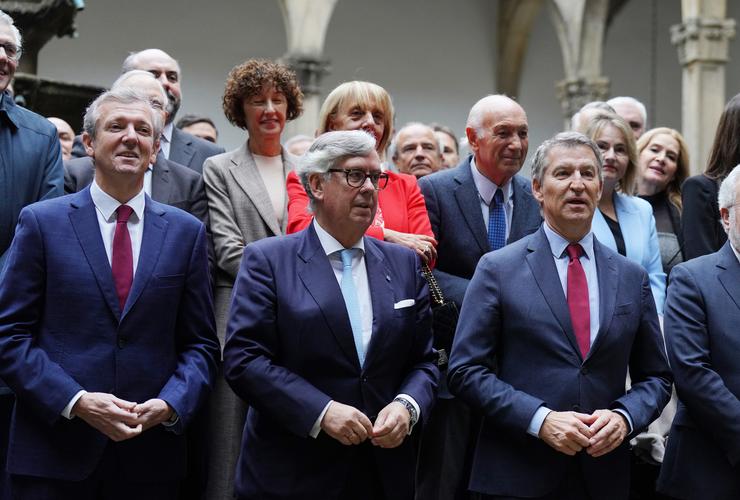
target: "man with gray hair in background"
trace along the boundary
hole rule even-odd
[[[412,175],[418,179],[422,177],[433,173],[441,169],[442,158],[438,140],[435,135],[434,130],[429,126],[419,122],[410,122],[403,126],[397,133],[393,142],[393,163],[401,173]]]
[[[4,261],[14,235],[19,214],[23,207],[34,202],[62,195],[63,174],[61,149],[55,126],[43,117],[15,104],[9,88],[22,54],[22,38],[11,17],[0,10],[0,280]],[[0,378],[0,500],[9,498],[5,468],[5,460],[8,443],[8,431],[14,399],[12,393]]]
[[[647,113],[645,105],[635,98],[627,96],[620,96],[609,99],[607,102],[614,110],[616,114],[623,118],[629,125],[633,132],[635,141],[639,139],[641,135],[645,132],[647,124]]]
[[[585,134],[589,126],[592,119],[599,114],[608,113],[614,114],[615,110],[610,105],[603,101],[592,101],[581,107],[571,118],[571,130]]]
[[[277,499],[300,499],[407,500],[413,497],[417,449],[410,435],[428,415],[433,404],[438,377],[430,330],[429,290],[420,270],[420,258],[406,247],[363,236],[376,214],[378,192],[387,185],[388,175],[382,172],[374,138],[362,131],[334,131],[320,135],[301,158],[297,171],[310,199],[315,220],[305,230],[287,236],[268,238],[247,245],[236,280],[224,352],[224,374],[234,390],[249,406],[235,478],[236,497],[242,500]]]

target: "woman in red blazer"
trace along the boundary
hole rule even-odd
[[[414,176],[387,171],[389,178],[387,186],[379,192],[378,207],[374,221],[368,229],[366,235],[406,246],[416,251],[425,263],[432,263],[436,258],[436,244],[423,198]],[[319,134],[332,130],[364,130],[375,137],[377,151],[382,156],[390,139],[393,120],[393,108],[389,94],[382,87],[369,82],[353,81],[341,84],[328,95],[320,111]],[[307,227],[313,216],[308,210],[309,199],[296,174],[292,172],[287,176],[288,214],[287,233],[294,233]]]

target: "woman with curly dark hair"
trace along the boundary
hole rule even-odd
[[[703,173],[693,176],[686,180],[682,187],[683,212],[682,227],[684,246],[684,256],[686,260],[718,251],[728,239],[720,218],[717,198],[720,184],[740,161],[740,94],[736,94],[726,105],[720,118],[707,165]]]
[[[209,209],[210,227],[213,238],[216,261],[214,298],[218,333],[223,347],[231,293],[244,247],[251,242],[267,237],[284,234],[287,222],[286,176],[293,168],[291,157],[281,148],[281,135],[287,121],[297,118],[302,112],[303,96],[294,73],[285,66],[271,61],[253,59],[233,68],[227,79],[223,99],[223,109],[226,117],[234,125],[248,131],[248,138],[240,148],[209,158],[204,164],[203,173]],[[231,498],[235,465],[239,450],[246,407],[231,391],[223,379],[218,379],[211,403],[211,420],[208,499]]]

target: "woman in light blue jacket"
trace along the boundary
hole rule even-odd
[[[589,124],[587,134],[600,148],[604,162],[603,169],[604,184],[602,196],[592,222],[592,230],[598,241],[641,265],[648,273],[653,295],[658,313],[662,315],[666,284],[666,277],[662,268],[659,244],[652,208],[648,202],[635,196],[638,171],[636,146],[633,134],[628,124],[619,115],[604,113],[596,116]]]

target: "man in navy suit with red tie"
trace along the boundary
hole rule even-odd
[[[421,274],[419,256],[401,246],[362,236],[374,218],[379,190],[386,184],[373,138],[360,130],[323,133],[303,156],[297,172],[312,201],[314,221],[306,230],[284,237],[268,238],[246,246],[236,282],[224,353],[224,374],[236,393],[250,403],[235,478],[237,497],[242,500],[301,499],[407,500],[413,498],[416,449],[409,435],[429,413],[434,401],[438,373],[432,348],[428,288]]]
[[[163,117],[152,109],[148,96],[128,87],[101,94],[85,112],[83,142],[96,167],[92,186],[74,194],[29,205],[22,212],[0,281],[0,375],[16,395],[7,464],[14,499],[174,499],[186,469],[186,443],[183,431],[206,398],[216,372],[219,345],[216,336],[208,274],[207,241],[204,225],[186,212],[152,201],[143,191],[144,173],[156,155]]]
[[[469,488],[486,499],[534,498],[554,499],[627,499],[629,484],[628,436],[637,434],[659,415],[669,398],[671,379],[646,271],[600,244],[591,233],[591,221],[602,191],[602,161],[597,146],[584,135],[571,132],[557,135],[538,148],[533,164],[532,192],[542,208],[545,222],[537,233],[483,256],[468,287],[451,353],[448,382],[451,392],[485,415],[476,448]],[[631,390],[624,392],[628,368],[632,382]]]

